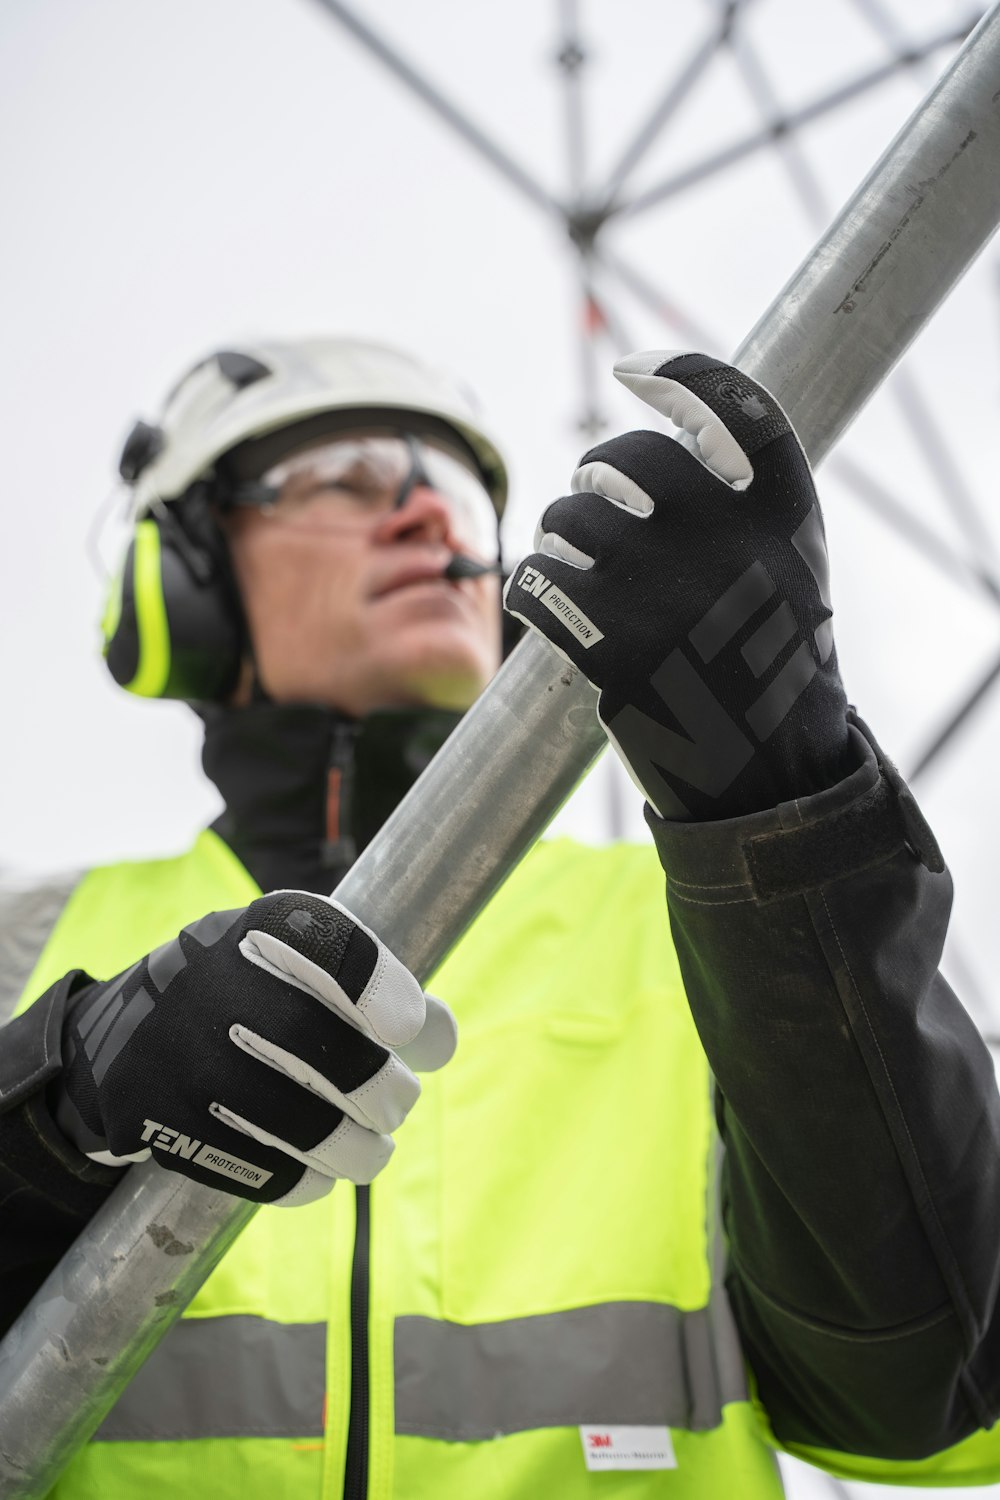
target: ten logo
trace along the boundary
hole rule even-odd
[[[588,649],[604,638],[603,634],[593,622],[559,589],[546,577],[536,569],[525,565],[517,582],[518,586],[537,599]]]
[[[201,1145],[202,1142],[149,1119],[144,1119],[145,1128],[141,1138],[143,1142],[148,1144],[153,1136],[152,1145],[165,1149],[171,1154],[179,1154],[189,1161]]]
[[[274,1174],[201,1142],[162,1124],[147,1118],[144,1122],[142,1141],[164,1150],[168,1154],[180,1154],[186,1159],[226,1176],[246,1183],[254,1187],[263,1187]]]
[[[551,586],[549,580],[537,570],[529,566],[525,566],[517,585],[536,597],[540,597],[544,592],[546,588]]]

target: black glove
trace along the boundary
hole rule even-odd
[[[113,1166],[154,1156],[161,1164],[206,1184],[258,1202],[301,1204],[324,1195],[338,1176],[366,1183],[386,1164],[394,1146],[390,1138],[420,1093],[418,1080],[394,1050],[406,1045],[415,1066],[441,1066],[454,1051],[454,1019],[440,1001],[426,1000],[417,982],[378,939],[334,902],[312,894],[285,891],[262,897],[243,910],[211,913],[113,980],[84,987],[72,1000],[63,1031],[63,1072],[57,1083],[56,1122],[67,1137],[90,1158]]]
[[[788,421],[774,397],[739,371],[703,355],[658,351],[630,356],[614,368],[619,380],[685,431],[690,448],[660,432],[634,431],[598,445],[585,455],[571,483],[575,493],[551,504],[542,516],[532,552],[514,572],[505,591],[505,607],[544,637],[600,690],[598,713],[612,743],[655,811],[665,818],[711,820],[747,814],[834,784],[843,774],[848,740],[846,702],[834,651],[824,528],[808,462]]]

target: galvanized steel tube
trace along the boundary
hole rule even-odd
[[[832,225],[733,356],[734,362],[768,387],[790,414],[814,465],[824,457],[994,233],[1000,212],[1000,7],[994,4]]]

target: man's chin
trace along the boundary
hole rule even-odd
[[[480,672],[451,670],[452,671],[424,672],[411,679],[405,690],[405,697],[408,702],[434,708],[463,711],[470,707],[480,695],[487,681]]]
[[[381,676],[388,688],[397,687],[404,700],[433,707],[462,710],[471,706],[493,675],[499,663],[499,631],[495,642],[480,618],[472,630],[467,619],[426,620],[398,633],[383,658]]]
[[[485,656],[463,649],[446,649],[446,644],[440,643],[438,650],[432,650],[428,641],[428,649],[414,655],[408,663],[401,663],[396,679],[402,700],[432,707],[464,711],[476,700],[492,676],[496,665]]]

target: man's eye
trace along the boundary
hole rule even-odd
[[[305,498],[311,498],[329,495],[346,495],[351,498],[366,502],[371,496],[372,492],[371,487],[350,479],[340,479],[336,480],[318,480],[309,486],[305,493]]]

